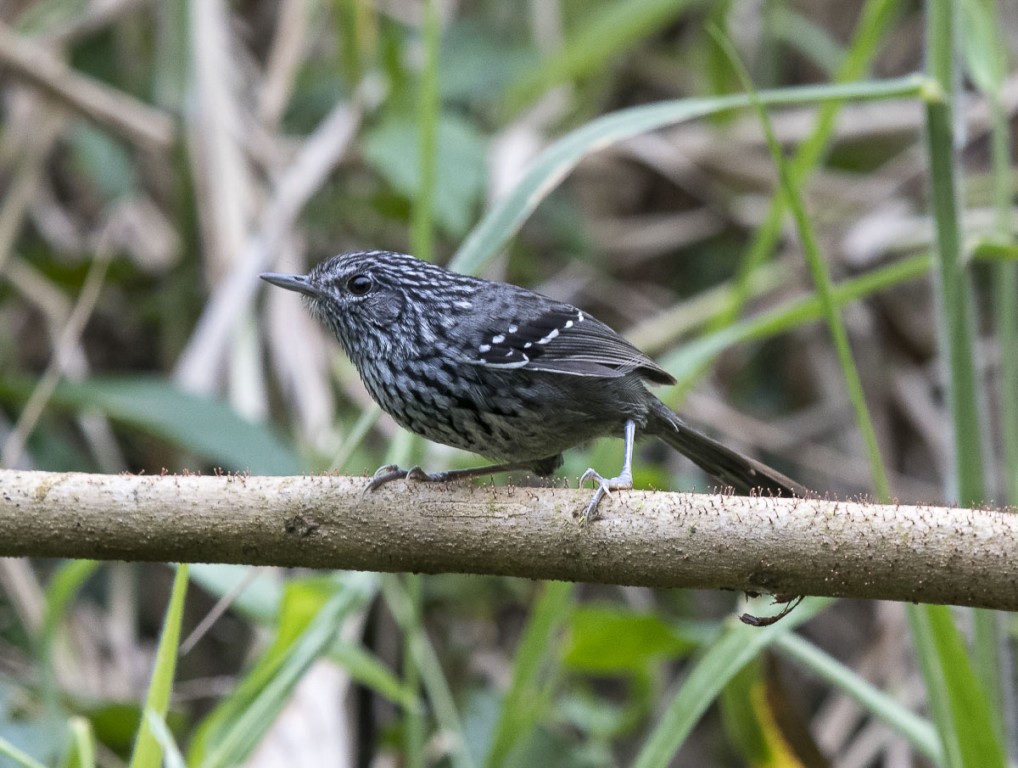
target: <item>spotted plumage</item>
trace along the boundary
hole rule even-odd
[[[545,475],[559,466],[562,452],[589,439],[610,434],[627,438],[627,464],[619,477],[606,480],[590,469],[587,476],[600,482],[599,492],[586,511],[591,514],[606,490],[631,486],[629,462],[636,430],[656,435],[741,494],[757,490],[788,495],[805,493],[795,482],[692,429],[648,391],[645,384],[673,384],[673,377],[609,327],[578,308],[513,285],[462,275],[406,255],[382,251],[343,253],[316,266],[307,276],[263,274],[266,281],[302,293],[311,312],[333,332],[357,368],[372,398],[402,426],[433,441],[465,449],[505,463],[496,469],[528,468]],[[385,468],[372,485],[408,475],[407,471]],[[417,479],[446,479],[450,472],[429,476],[416,469],[408,473]]]

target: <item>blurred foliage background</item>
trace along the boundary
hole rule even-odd
[[[825,494],[921,501],[1014,504],[1018,487],[1018,277],[1015,270],[1013,127],[1018,98],[1018,7],[1008,2],[589,0],[325,0],[238,1],[28,0],[0,3],[0,459],[2,467],[103,472],[369,472],[389,460],[469,467],[477,458],[409,439],[372,405],[350,364],[289,293],[262,290],[255,275],[266,269],[298,272],[339,251],[383,247],[527,286],[583,307],[625,333],[681,381],[662,396],[691,420]],[[735,624],[736,596],[454,576],[424,578],[207,566],[162,565],[0,561],[0,764],[35,765],[187,765],[534,766],[999,766],[1018,759],[1013,617],[876,603],[809,601],[772,628]],[[708,489],[708,480],[658,445],[639,446],[638,487]],[[572,481],[588,466],[617,467],[621,443],[609,440],[569,454],[559,482]],[[768,106],[780,152],[773,158],[758,113],[745,106],[742,66]],[[834,345],[839,317],[851,346]]]

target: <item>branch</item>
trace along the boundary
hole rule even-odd
[[[101,125],[106,126],[139,146],[161,150],[170,150],[175,138],[175,126],[172,116],[127,94],[73,69],[65,61],[42,45],[17,33],[7,25],[0,23],[0,65],[8,72],[43,91],[60,103]]]
[[[364,495],[365,479],[348,477],[180,476],[89,475],[1,470],[0,475],[0,555],[161,561],[220,562],[383,571],[459,572],[663,587],[717,588],[780,594],[805,594],[952,604],[1018,611],[1018,515],[990,510],[636,491],[613,494],[602,506],[602,518],[583,528],[572,517],[589,500],[589,491],[523,487],[394,485]]]

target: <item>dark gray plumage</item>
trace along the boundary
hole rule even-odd
[[[655,435],[739,494],[805,495],[805,489],[782,474],[727,447],[691,428],[647,390],[645,384],[674,384],[674,378],[609,327],[577,308],[514,285],[461,275],[407,255],[381,251],[344,253],[319,264],[307,276],[266,273],[261,277],[272,284],[302,293],[311,312],[333,332],[355,365],[373,399],[403,427],[436,442],[468,450],[504,463],[495,466],[428,474],[417,468],[382,467],[371,482],[372,489],[397,478],[443,480],[525,468],[546,476],[561,465],[561,452],[599,436],[618,436],[626,439],[626,462],[620,476],[606,479],[591,469],[583,477],[599,485],[583,516],[590,517],[607,491],[632,487],[632,444],[636,431]]]

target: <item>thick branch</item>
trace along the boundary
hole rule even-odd
[[[876,598],[1018,610],[1018,516],[997,511],[654,492],[618,492],[602,505],[602,518],[583,528],[572,517],[589,500],[589,491],[517,487],[392,485],[365,496],[363,477],[121,476],[0,471],[0,555],[167,561],[204,561],[385,571],[462,572],[663,587],[719,588],[761,592]]]

